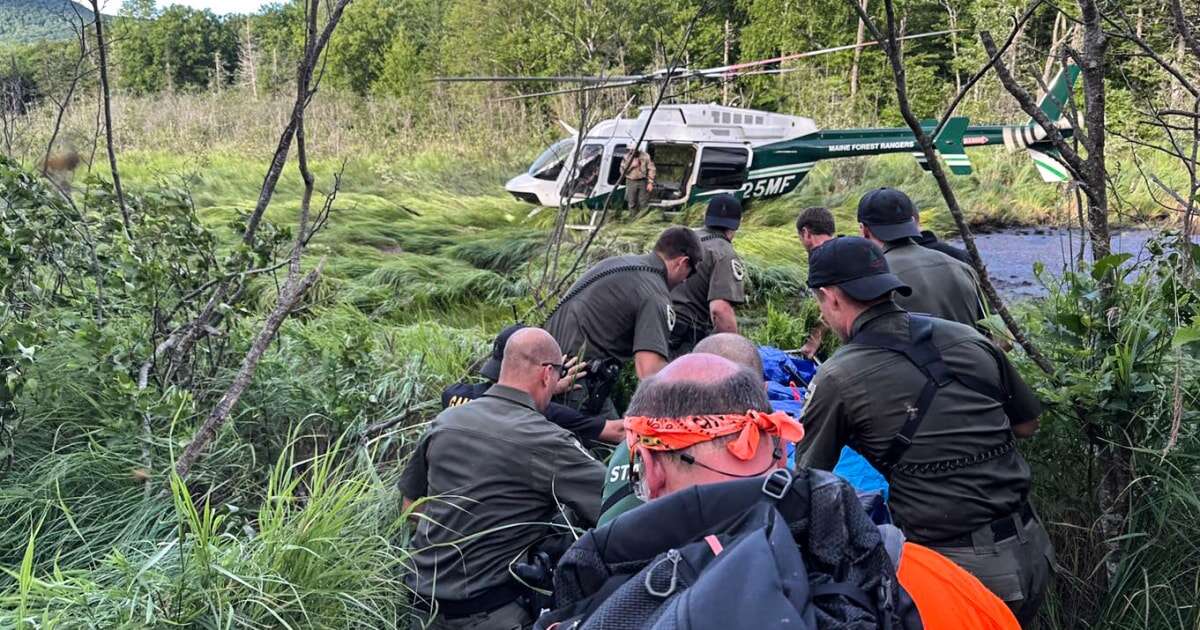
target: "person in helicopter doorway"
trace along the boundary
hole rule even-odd
[[[621,164],[621,172],[625,174],[626,190],[625,194],[628,208],[633,214],[648,207],[651,193],[654,189],[656,173],[656,168],[650,156],[645,150],[644,143],[636,149],[630,150],[624,157]]]

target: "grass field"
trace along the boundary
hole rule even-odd
[[[485,139],[434,139],[402,149],[403,141],[382,137],[377,151],[364,150],[365,140],[320,143],[316,152],[317,191],[327,191],[344,163],[341,188],[330,222],[311,247],[306,265],[327,257],[326,271],[302,312],[286,323],[230,422],[186,488],[170,477],[169,466],[232,375],[226,363],[193,390],[133,391],[130,362],[140,358],[143,320],[109,321],[99,331],[53,311],[55,336],[40,347],[26,374],[36,384],[23,394],[24,415],[13,432],[13,463],[0,488],[0,627],[407,627],[412,622],[402,582],[410,551],[395,483],[400,461],[436,410],[440,389],[463,376],[515,310],[536,324],[543,314],[529,311],[554,215],[514,200],[503,191],[504,180],[524,169],[540,148],[537,141],[508,142],[515,134],[495,131]],[[807,259],[791,227],[797,212],[812,204],[832,207],[842,232],[853,233],[856,201],[866,191],[881,184],[903,188],[922,206],[924,224],[944,233],[953,227],[932,182],[907,155],[820,164],[799,192],[752,207],[734,243],[749,265],[751,303],[739,313],[747,333],[758,342],[798,348],[817,313],[802,294]],[[268,133],[221,136],[200,118],[180,122],[209,130],[203,137],[152,124],[143,132],[130,131],[120,158],[125,186],[136,195],[176,186],[188,190],[202,221],[232,242],[231,219],[253,207],[265,169]],[[993,151],[972,153],[977,174],[952,180],[974,226],[1069,224],[1075,215],[1072,197],[1061,187],[1043,185],[1025,157]],[[1108,603],[1123,628],[1187,626],[1197,550],[1177,545],[1174,557],[1143,550]],[[1065,444],[1076,450],[1064,461],[1087,464],[1077,431],[1061,421],[1046,428],[1047,441],[1031,455],[1053,501],[1059,541],[1079,534],[1088,521],[1077,478],[1056,469]],[[1186,522],[1195,515],[1194,459],[1171,460],[1182,473],[1162,476],[1179,490],[1139,513],[1148,531],[1188,540]],[[644,250],[667,222],[655,215],[605,227],[591,255]],[[1170,221],[1171,215],[1156,207],[1135,171],[1115,168],[1122,222]],[[294,168],[287,168],[267,217],[283,231],[293,226],[302,186]],[[273,284],[264,278],[232,336],[243,341],[257,328],[257,315],[274,300]],[[1064,544],[1071,568],[1094,566],[1094,544]],[[362,427],[407,412],[404,423],[374,439],[359,440]],[[1077,618],[1071,609],[1099,601],[1060,596],[1050,606],[1058,619]],[[1081,570],[1063,581],[1067,594],[1087,592],[1088,573]],[[1153,619],[1183,620],[1183,624],[1140,624],[1152,602],[1164,608]],[[703,210],[694,207],[673,220],[697,226]],[[1167,180],[1177,176],[1166,163],[1150,162]]]

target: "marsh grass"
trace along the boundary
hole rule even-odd
[[[451,111],[420,129],[388,102],[318,98],[310,132],[319,192],[330,190],[335,173],[343,173],[338,204],[304,264],[328,257],[325,275],[270,349],[230,423],[187,486],[170,476],[170,463],[233,373],[228,364],[202,376],[194,391],[135,392],[131,364],[146,351],[136,322],[107,322],[104,333],[68,325],[36,351],[16,430],[14,464],[0,485],[0,627],[408,627],[413,619],[403,581],[410,552],[394,482],[400,466],[438,405],[441,388],[466,376],[499,328],[530,306],[529,290],[538,277],[552,210],[535,214],[502,191],[505,179],[520,171],[554,135],[538,121],[507,110]],[[186,188],[202,220],[232,242],[231,220],[252,208],[283,114],[275,100],[230,102],[233,96],[179,95],[150,100],[117,99],[123,175],[129,189]],[[862,193],[881,184],[905,188],[919,203],[926,225],[945,233],[951,226],[931,182],[907,155],[821,163],[797,193],[752,206],[734,243],[746,261],[753,300],[741,313],[747,334],[761,343],[797,349],[818,315],[803,293],[808,259],[795,241],[793,218],[807,205],[832,207],[842,233],[855,233],[854,208]],[[1134,511],[1136,537],[1118,590],[1110,598],[1080,597],[1092,577],[1085,569],[1064,576],[1048,617],[1057,621],[1102,606],[1117,627],[1195,627],[1199,557],[1194,524],[1200,516],[1194,427],[1187,425],[1187,447],[1166,460],[1147,450],[1137,460],[1151,490]],[[1062,188],[1042,185],[1024,155],[972,152],[976,175],[952,180],[974,225],[1069,223],[1075,213]],[[1075,426],[1048,421],[1034,459],[1041,497],[1050,497],[1062,564],[1075,568],[1098,566],[1095,541],[1088,530],[1087,446]],[[590,258],[645,249],[666,223],[657,214],[607,227]],[[1171,219],[1154,205],[1136,171],[1114,168],[1122,215],[1129,221]],[[230,332],[230,356],[244,348],[259,313],[275,300],[275,278],[262,277],[251,287],[247,320]],[[284,230],[293,224],[302,187],[293,165],[286,169],[267,219]],[[72,112],[66,138],[78,147],[86,143],[87,115]],[[382,435],[362,437],[364,427],[401,415],[404,420]],[[703,210],[691,207],[673,220],[698,226]],[[78,321],[80,313],[48,312],[45,321]],[[1182,175],[1150,159],[1149,165],[1167,180]],[[1050,335],[1033,310],[1027,320],[1037,335]],[[121,340],[112,347],[97,345],[96,338]]]

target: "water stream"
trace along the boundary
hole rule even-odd
[[[1044,263],[1047,273],[1056,273],[1078,257],[1083,246],[1086,259],[1090,260],[1090,249],[1078,230],[1070,231],[1060,228],[1019,228],[984,234],[976,234],[975,240],[997,290],[1008,299],[1045,296],[1045,290],[1034,277],[1033,268],[1036,262]],[[1155,233],[1150,230],[1123,230],[1112,234],[1113,253],[1124,252],[1137,256],[1145,254],[1144,245]],[[961,248],[961,240],[953,239],[948,241]]]

